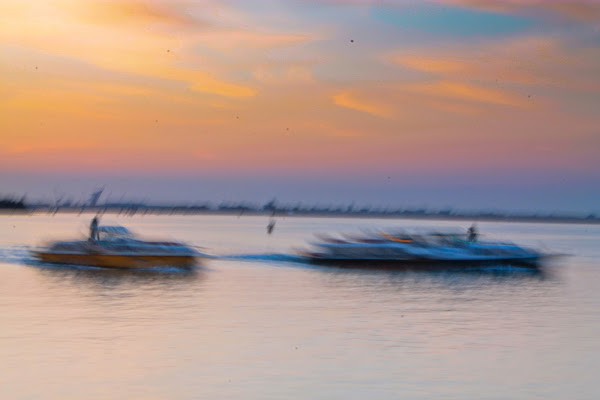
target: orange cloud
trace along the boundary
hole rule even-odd
[[[309,67],[302,65],[297,65],[275,66],[267,64],[263,64],[255,68],[253,72],[253,77],[258,81],[262,83],[279,85],[289,83],[315,83],[315,80]]]
[[[362,99],[358,97],[351,91],[344,91],[333,96],[333,103],[339,106],[348,108],[373,115],[378,117],[387,118],[391,118],[393,115],[393,111],[389,105],[382,103],[378,101]]]
[[[91,25],[84,19],[73,18],[73,14],[77,17],[83,6],[78,2],[63,1],[57,3],[63,7],[53,7],[42,2],[36,3],[36,7],[26,7],[24,3],[7,0],[3,8],[8,14],[0,15],[0,37],[4,37],[11,42],[53,54],[76,59],[108,70],[124,72],[155,79],[187,83],[188,88],[194,91],[232,97],[248,97],[256,95],[256,90],[245,85],[227,81],[206,70],[204,66],[199,67],[177,65],[178,59],[170,52],[183,46],[178,39],[169,35],[145,30],[127,25]],[[140,1],[125,1],[123,2],[108,2],[109,6],[99,2],[90,3],[95,6],[107,8],[108,19],[131,18],[139,10],[143,18],[151,18],[166,21],[184,22],[165,11],[161,13]]]
[[[537,37],[524,37],[522,38],[490,42],[476,48],[459,44],[441,51],[437,48],[412,51],[408,54],[394,54],[386,58],[391,62],[404,67],[431,74],[436,80],[457,81],[469,83],[474,81],[498,87],[534,86],[565,89],[584,92],[600,92],[600,84],[594,71],[600,68],[600,53],[597,49],[572,46],[557,40]]]
[[[431,96],[447,98],[482,103],[502,105],[516,107],[527,107],[528,104],[523,97],[504,91],[491,89],[466,83],[446,81],[439,81],[441,82],[407,85],[402,88],[415,93]]]
[[[178,12],[173,8],[169,8],[164,5],[160,5],[154,1],[140,0],[100,0],[82,2],[78,0],[69,2],[64,1],[63,6],[67,11],[73,13],[90,22],[102,24],[117,24],[141,22],[146,24],[151,23],[159,23],[182,27],[197,26],[201,23],[183,12]]]

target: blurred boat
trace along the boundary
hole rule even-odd
[[[191,267],[196,264],[201,257],[206,256],[189,246],[179,242],[161,241],[147,241],[139,238],[126,228],[121,226],[100,226],[98,230],[98,240],[91,240],[57,241],[44,248],[32,251],[32,254],[43,262],[115,268],[144,268],[164,266],[185,267]]]
[[[299,254],[312,263],[334,264],[342,266],[347,265],[395,265],[422,268],[456,266],[466,266],[486,264],[508,264],[536,268],[542,260],[548,256],[530,248],[524,247],[508,242],[468,240],[470,235],[462,233],[441,233],[411,234],[402,232],[391,234],[379,232],[366,235],[358,236],[345,235],[341,237],[319,236],[319,241],[312,243],[314,249]]]

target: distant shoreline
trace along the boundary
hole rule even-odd
[[[316,211],[279,209],[275,210],[218,210],[187,207],[116,207],[62,207],[58,208],[44,207],[30,207],[26,209],[0,209],[0,215],[35,215],[48,214],[52,215],[59,214],[106,214],[131,216],[138,215],[217,215],[242,217],[243,216],[260,216],[276,218],[288,217],[329,218],[360,218],[434,220],[480,222],[509,222],[579,224],[586,224],[593,225],[600,224],[600,218],[594,216],[585,218],[565,215],[528,215],[460,213],[452,214],[429,212],[380,212],[374,211],[364,212],[358,211],[354,212],[342,211]]]

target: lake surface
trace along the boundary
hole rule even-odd
[[[0,216],[0,398],[5,399],[514,399],[596,399],[600,397],[600,225],[508,223],[478,223],[482,235],[572,254],[537,273],[513,267],[432,272],[348,270],[295,263],[292,250],[305,245],[315,232],[358,232],[361,228],[460,227],[460,222],[375,219],[279,218],[272,236],[266,233],[268,217],[202,216],[103,216],[102,224],[122,224],[148,237],[174,238],[198,245],[219,256],[191,272],[167,268],[154,271],[121,271],[38,264],[28,254],[28,249],[46,240],[86,234],[91,215]]]

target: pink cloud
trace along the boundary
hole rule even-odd
[[[600,19],[600,1],[596,0],[574,0],[570,1],[558,0],[435,0],[441,3],[496,12],[500,12],[514,14],[540,15],[540,13],[550,16],[572,19],[589,22],[598,22]]]
[[[524,14],[536,16],[542,16],[563,18],[586,22],[598,22],[600,19],[600,0],[426,0],[430,3],[440,3],[448,5],[510,14]],[[325,3],[343,5],[355,5],[374,6],[378,5],[393,6],[398,6],[419,3],[418,1],[412,0],[307,0],[308,3]]]

